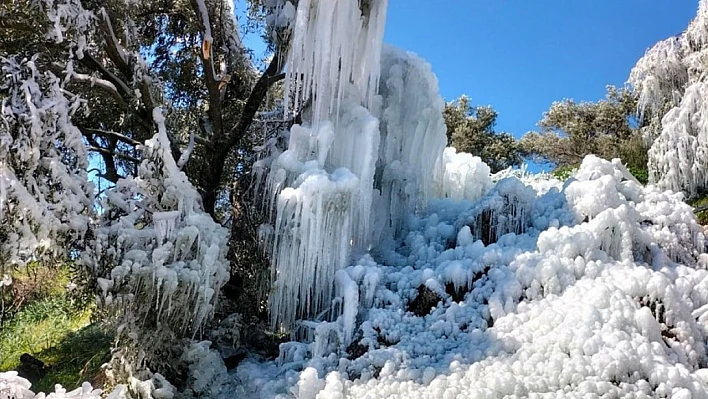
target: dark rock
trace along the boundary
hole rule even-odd
[[[420,285],[418,288],[418,294],[414,300],[409,303],[408,307],[408,311],[409,311],[420,317],[427,315],[442,299],[438,294],[429,289],[424,285]]]
[[[45,376],[47,372],[47,368],[44,363],[40,360],[26,353],[20,356],[20,365],[17,369],[18,375],[30,381],[33,385],[37,384],[39,380]]]
[[[492,221],[492,210],[487,209],[482,212],[477,218],[477,222],[480,226],[480,235],[479,239],[487,246],[497,241],[497,234],[495,225]]]
[[[445,285],[446,293],[451,296],[452,300],[459,303],[464,300],[465,295],[470,292],[473,287],[475,283],[487,275],[491,267],[487,265],[482,271],[478,272],[473,275],[471,280],[468,285],[464,285],[460,287],[455,288],[455,285],[452,283],[448,283]]]
[[[469,292],[469,290],[466,285],[460,287],[456,289],[454,283],[447,283],[445,286],[447,295],[450,295],[453,301],[458,303],[464,300],[465,294]]]
[[[349,354],[349,359],[354,360],[362,356],[369,350],[368,346],[361,344],[360,339],[351,343],[346,349],[346,353]]]
[[[246,358],[248,353],[246,349],[242,347],[234,354],[227,357],[223,359],[227,370],[235,369],[240,363],[240,362]]]

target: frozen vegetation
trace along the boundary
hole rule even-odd
[[[708,2],[701,0],[696,17],[682,34],[660,42],[646,52],[631,72],[629,81],[640,94],[640,110],[645,118],[651,121],[645,132],[645,138],[652,144],[649,154],[649,180],[664,189],[684,192],[691,197],[702,195],[708,187],[708,111],[706,107],[707,86],[705,65],[708,52]]]
[[[446,147],[443,103],[431,66],[414,54],[382,44],[387,0],[270,1],[269,32],[292,29],[285,108],[302,109],[302,121],[266,144],[264,156],[255,166],[270,221],[258,229],[272,263],[271,322],[273,329],[293,333],[274,361],[252,355],[231,372],[208,341],[193,341],[213,313],[220,288],[227,279],[227,231],[202,210],[198,194],[181,169],[191,149],[177,163],[172,155],[165,119],[159,107],[151,113],[158,133],[144,145],[145,157],[136,177],[123,179],[105,197],[93,236],[80,261],[100,276],[99,304],[113,315],[120,343],[115,373],[126,373],[127,385],[119,385],[108,397],[172,398],[175,388],[159,374],[133,372],[129,365],[170,360],[161,356],[182,350],[179,360],[189,366],[187,396],[316,399],[345,398],[651,397],[708,398],[708,360],[705,343],[708,326],[708,260],[704,232],[681,194],[663,190],[685,188],[667,181],[642,187],[620,162],[587,156],[574,176],[564,182],[546,176],[508,170],[495,175],[479,158]],[[1,247],[3,256],[22,259],[59,239],[82,237],[90,221],[75,218],[67,229],[65,214],[90,205],[90,189],[70,178],[86,157],[69,120],[75,106],[62,94],[61,79],[36,73],[31,62],[3,61],[4,72],[16,78],[1,111],[28,138],[26,159],[14,156],[11,137],[0,136],[0,205],[11,210],[20,247]],[[681,52],[673,46],[703,46],[705,35],[693,24],[683,42],[667,42],[650,51],[634,73],[647,110],[668,99],[679,107],[664,118],[664,127],[652,151],[660,153],[677,135],[673,122],[703,125],[701,117],[685,116],[705,106],[699,91],[681,97],[660,72],[683,85]],[[693,178],[675,177],[694,188],[701,185],[701,161],[694,157],[674,169],[670,154],[653,164],[668,178],[691,169]],[[48,199],[41,190],[23,191],[39,175],[55,176],[71,189],[68,198]],[[11,373],[0,373],[0,394],[19,399],[35,397],[27,381]],[[69,393],[58,387],[48,398],[99,398],[101,393],[87,385]],[[47,139],[63,142],[76,158],[68,161],[40,143],[48,131],[57,133]],[[654,58],[669,60],[679,72],[650,64]],[[679,129],[688,145],[700,145],[700,137]],[[43,95],[36,87],[38,79],[51,89]],[[703,23],[703,1],[696,24]]]

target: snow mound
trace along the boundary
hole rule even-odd
[[[261,363],[250,359],[240,366],[236,375],[244,383],[242,395],[264,398],[385,398],[526,397],[532,395],[559,397],[708,397],[705,331],[708,321],[708,275],[703,232],[681,195],[639,185],[618,161],[610,162],[588,155],[574,178],[564,183],[511,177],[504,178],[476,201],[442,199],[431,201],[426,213],[410,218],[402,241],[375,256],[366,255],[338,273],[333,307],[344,308],[333,321],[310,321],[311,341],[283,344],[278,361]],[[421,317],[407,308],[424,290],[436,296],[429,313]]]
[[[115,399],[122,398],[124,393],[125,387],[121,385],[116,386],[110,394],[106,396],[102,396],[102,390],[93,388],[89,383],[85,382],[82,386],[71,391],[68,391],[57,384],[55,387],[55,391],[48,394],[43,393],[35,394],[30,390],[31,384],[27,379],[18,376],[17,371],[10,371],[6,372],[0,372],[0,397],[4,398],[21,399],[72,399],[76,398],[89,399]]]

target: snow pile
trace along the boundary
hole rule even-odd
[[[68,392],[58,384],[55,387],[55,391],[48,394],[43,393],[35,394],[30,390],[31,384],[27,379],[18,376],[16,371],[11,371],[7,372],[0,372],[0,398],[25,399],[72,399],[76,398],[89,399],[118,399],[123,397],[125,387],[121,385],[116,386],[111,393],[106,396],[102,396],[102,391],[99,389],[93,389],[89,383],[85,383],[80,387]]]
[[[337,273],[334,305],[345,308],[334,321],[316,323],[312,342],[282,344],[279,361],[262,363],[250,360],[240,365],[237,375],[244,384],[242,396],[268,398],[490,397],[548,395],[555,397],[708,397],[708,361],[705,348],[708,307],[708,275],[703,232],[680,195],[637,184],[618,160],[611,163],[589,155],[573,178],[566,182],[528,180],[506,177],[477,201],[442,199],[432,201],[426,213],[410,218],[404,240],[373,257],[368,255]],[[427,313],[414,309],[421,296],[432,296]]]
[[[661,188],[684,192],[691,197],[699,196],[708,186],[708,175],[705,170],[708,163],[708,117],[705,99],[706,95],[705,66],[708,60],[708,1],[701,0],[697,16],[682,35],[659,42],[641,58],[631,72],[629,81],[640,94],[639,107],[644,118],[652,121],[645,130],[647,138],[653,144],[649,152],[649,180],[658,184]]]
[[[158,134],[146,143],[144,160],[139,169],[138,178],[129,178],[118,181],[115,191],[109,191],[103,205],[102,222],[90,247],[83,255],[82,261],[98,276],[98,284],[102,292],[99,302],[115,319],[122,353],[121,366],[142,365],[144,361],[149,361],[153,370],[172,369],[175,364],[163,364],[172,357],[164,355],[174,351],[173,356],[178,358],[185,338],[192,338],[212,315],[219,290],[229,277],[228,263],[225,257],[229,233],[200,208],[198,193],[177,166],[171,154],[163,117],[159,109],[155,109],[153,116],[158,128]]]
[[[444,150],[443,156],[442,175],[437,177],[436,181],[441,187],[438,188],[437,197],[459,200],[463,199],[473,201],[482,197],[492,187],[492,181],[490,177],[490,169],[480,158],[467,153],[457,153],[455,148],[449,147]]]
[[[49,261],[66,256],[66,251],[75,241],[83,239],[89,227],[89,216],[91,211],[93,186],[87,179],[87,157],[81,134],[71,121],[72,116],[82,107],[78,98],[65,91],[65,82],[50,72],[42,72],[37,69],[35,57],[31,59],[4,58],[0,63],[3,75],[0,79],[0,234],[0,265],[23,265],[29,261]]]

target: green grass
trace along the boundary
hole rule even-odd
[[[100,375],[101,365],[110,359],[111,337],[103,332],[97,325],[91,323],[92,307],[83,305],[80,301],[72,300],[64,287],[69,279],[60,273],[50,282],[44,280],[41,294],[32,296],[30,300],[4,321],[0,330],[0,372],[16,369],[20,364],[20,355],[27,353],[41,360],[47,367],[47,374],[31,388],[36,392],[52,392],[56,383],[69,390],[76,388],[84,381],[95,383],[98,388],[102,383],[96,380]]]
[[[700,197],[696,199],[689,201],[688,203],[695,208],[703,206],[708,205],[708,196]],[[696,215],[698,222],[702,225],[708,225],[708,211],[697,212]]]
[[[112,341],[111,337],[103,332],[96,324],[91,324],[77,331],[68,333],[58,344],[39,353],[37,357],[50,367],[47,374],[37,384],[34,389],[41,392],[52,392],[55,384],[59,384],[68,389],[74,389],[85,381],[91,382],[96,388],[100,388],[102,384],[101,366],[110,360],[111,356],[110,349]]]

